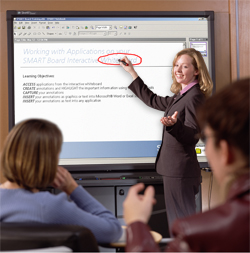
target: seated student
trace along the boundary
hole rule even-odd
[[[173,252],[212,252],[216,251],[239,252],[250,252],[250,221],[249,217],[250,213],[250,192],[249,169],[249,95],[250,79],[245,79],[236,82],[228,86],[224,89],[208,99],[198,114],[198,118],[201,126],[204,131],[204,139],[206,146],[206,155],[212,169],[214,175],[221,187],[222,192],[225,197],[224,203],[214,209],[185,218],[177,220],[172,226],[173,240],[166,249],[166,251]],[[158,245],[155,244],[146,224],[150,216],[154,202],[154,188],[150,186],[146,188],[144,195],[137,194],[144,188],[144,184],[138,184],[130,188],[127,198],[124,202],[124,217],[127,224],[127,238],[126,251],[131,252],[152,252],[159,251]]]
[[[61,132],[57,126],[49,121],[38,119],[30,119],[17,124],[10,132],[5,143],[1,156],[1,167],[4,175],[7,181],[0,185],[0,222],[37,222],[51,224],[58,224],[77,225],[86,227],[91,230],[96,238],[98,243],[110,243],[118,240],[123,232],[119,222],[114,215],[95,199],[81,186],[79,186],[68,171],[62,167],[58,166],[58,161],[62,143],[62,136]],[[64,192],[54,195],[47,191],[39,191],[51,184]]]

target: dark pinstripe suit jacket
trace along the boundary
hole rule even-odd
[[[205,98],[204,94],[200,91],[199,84],[195,85],[182,95],[175,95],[171,97],[161,97],[152,92],[144,83],[140,77],[139,77],[130,84],[129,89],[148,106],[158,110],[165,111],[164,116],[172,116],[176,110],[178,113],[176,125],[170,127],[163,126],[162,143],[159,151],[158,152],[155,164],[156,170],[159,174],[170,177],[176,177],[180,178],[187,177],[200,177],[201,175],[200,169],[195,149],[195,146],[198,141],[197,135],[200,131],[196,118],[196,109],[204,102]]]

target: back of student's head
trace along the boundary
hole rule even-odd
[[[208,99],[204,105],[199,112],[198,117],[202,128],[208,126],[214,131],[215,146],[218,146],[221,140],[226,140],[229,145],[235,147],[241,152],[243,156],[245,161],[246,167],[249,167],[249,103],[250,97],[249,92],[250,82],[250,78],[246,78],[235,82],[229,85]]]
[[[55,177],[58,163],[58,159],[61,148],[62,140],[62,135],[60,130],[54,123],[41,119],[30,119],[21,122],[13,127],[6,140],[1,156],[1,165],[3,173],[7,180],[13,182],[26,189],[42,188],[46,187],[51,183],[52,183]]]

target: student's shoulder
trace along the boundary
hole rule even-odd
[[[62,192],[58,194],[55,194],[48,191],[40,191],[42,192],[38,192],[36,196],[33,196],[38,198],[36,199],[43,199],[47,201],[53,201],[54,203],[56,202],[60,202],[64,200],[67,200],[68,197],[67,197],[66,193]]]

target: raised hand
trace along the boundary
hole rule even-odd
[[[166,127],[173,126],[177,121],[177,117],[178,113],[176,110],[175,112],[172,116],[162,117],[161,120],[160,120],[163,125],[168,126]]]
[[[59,189],[63,191],[69,195],[73,192],[78,185],[69,172],[64,168],[60,166],[58,166],[56,176],[52,184],[52,186]]]
[[[128,225],[129,224],[136,221],[140,221],[144,223],[147,223],[151,215],[152,210],[153,206],[156,202],[155,198],[154,197],[155,192],[153,186],[148,186],[145,191],[143,195],[139,194],[145,187],[144,183],[140,183],[135,185],[130,188],[127,196],[123,204],[124,216],[125,221]]]
[[[138,76],[138,75],[134,69],[133,65],[126,56],[122,58],[120,62],[120,65],[125,69],[123,70],[127,71],[132,77],[134,81]],[[122,61],[127,63],[127,66],[125,66],[122,62]]]

